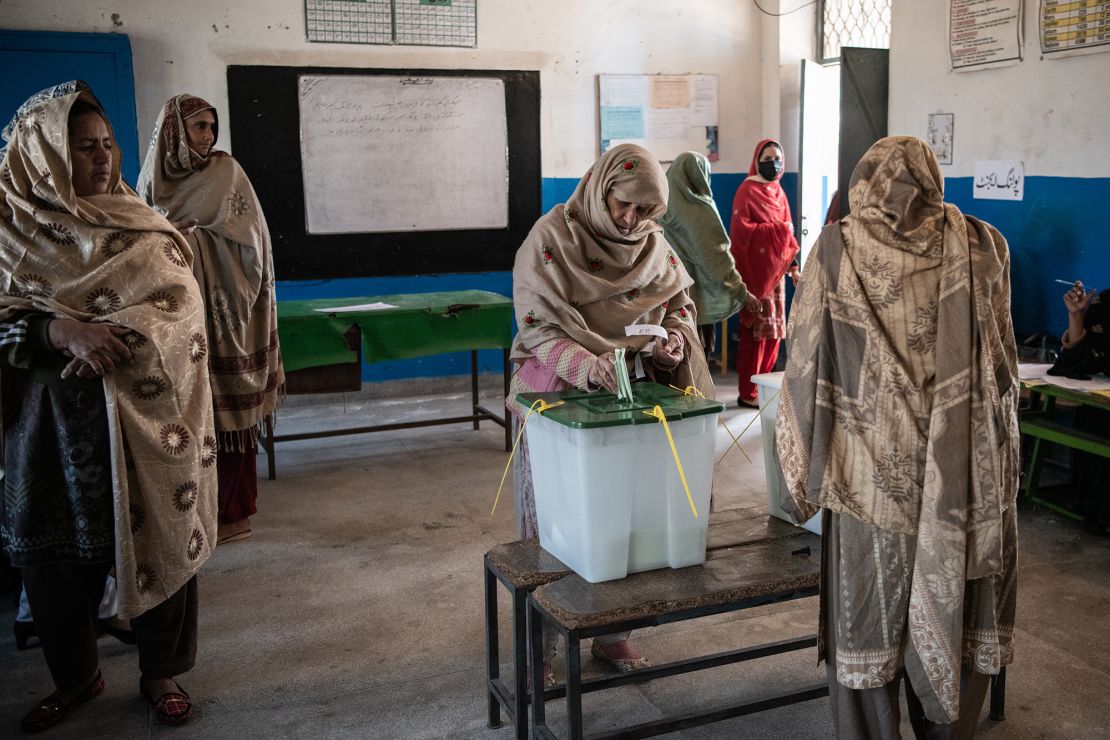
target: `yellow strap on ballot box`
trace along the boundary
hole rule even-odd
[[[642,411],[646,415],[651,416],[659,420],[662,424],[665,432],[689,503],[694,516],[698,518],[698,513],[692,497],[673,437],[670,430],[665,414],[660,406],[656,405],[651,411]]]
[[[565,401],[560,401],[553,403],[548,403],[542,399],[537,399],[530,407],[528,413],[526,414],[513,446],[499,485],[491,513],[491,518],[494,514],[508,473],[514,456],[529,418],[533,412],[542,413],[553,408],[563,405]]]

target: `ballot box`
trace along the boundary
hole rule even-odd
[[[780,392],[782,384],[783,372],[774,372],[752,376],[752,381],[757,387],[760,420],[768,494],[768,509],[770,514],[786,521],[794,523],[782,504],[783,497],[789,495],[787,491],[781,490],[780,479],[773,466],[777,456],[774,439],[775,423]],[[801,524],[805,529],[821,535],[821,516],[820,512]]]
[[[532,474],[541,546],[589,582],[619,579],[630,573],[665,567],[677,568],[704,563],[713,473],[715,429],[724,405],[653,383],[635,383],[632,403],[622,402],[614,394],[575,391],[521,394],[516,399],[527,408],[538,399],[562,405],[529,416],[525,429]],[[651,413],[657,406],[666,417],[666,426]]]

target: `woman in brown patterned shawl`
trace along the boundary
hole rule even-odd
[[[97,609],[107,573],[116,568],[120,617],[131,619],[139,650],[141,687],[162,722],[177,724],[188,719],[192,705],[173,677],[193,667],[196,648],[197,595],[195,574],[211,553],[216,533],[215,443],[202,300],[189,267],[191,248],[169,222],[145,205],[120,178],[118,149],[101,108],[83,83],[68,83],[30,98],[5,133],[8,143],[0,168],[0,360],[4,390],[4,495],[0,502],[0,537],[13,564],[21,568],[36,627],[57,690],[25,715],[23,729],[34,733],[54,725],[76,705],[103,691],[96,650]]]
[[[246,174],[231,155],[213,148],[219,132],[215,109],[204,100],[187,94],[170,98],[155,129],[138,182],[139,195],[183,229],[196,257],[193,269],[206,300],[208,337],[212,349],[209,360],[218,444],[217,466],[219,483],[219,543],[250,537],[249,516],[256,514],[257,480],[256,466],[257,436],[263,422],[275,412],[284,380],[278,341],[271,247],[265,217]]]
[[[686,291],[693,282],[668,244],[656,219],[667,209],[668,189],[665,173],[650,152],[635,145],[619,145],[606,152],[582,179],[567,203],[558,205],[537,222],[516,255],[513,273],[514,304],[519,330],[511,355],[517,364],[506,403],[518,419],[524,411],[515,401],[517,393],[571,388],[615,390],[614,349],[624,347],[631,367],[638,365],[658,381],[682,387],[693,385],[711,398],[714,388],[696,332],[696,310]],[[523,538],[538,537],[528,449],[522,439],[514,469],[519,534]],[[648,665],[627,643],[627,632],[594,640],[593,655],[622,671]],[[662,325],[669,337],[650,346],[651,336],[626,336],[625,327],[634,324]],[[554,655],[554,639],[545,635],[548,655]]]
[[[820,631],[838,737],[898,737],[900,683],[906,682],[912,724],[935,737],[972,737],[989,678],[1011,661],[1015,607],[1018,453],[1016,348],[1010,319],[1009,260],[1006,242],[996,229],[943,202],[943,179],[932,151],[916,137],[892,137],[877,141],[856,166],[849,189],[850,216],[824,229],[806,266],[789,324],[790,352],[776,427],[778,458],[797,516],[803,519],[825,508]]]

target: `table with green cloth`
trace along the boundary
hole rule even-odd
[[[471,352],[471,414],[371,426],[277,435],[269,427],[262,443],[269,456],[269,478],[275,479],[274,443],[288,441],[445,424],[470,422],[478,430],[480,421],[491,421],[505,428],[506,451],[511,446],[510,428],[503,409],[497,414],[478,403],[478,349],[502,349],[503,396],[507,395],[510,373],[508,357],[512,339],[512,300],[499,294],[478,290],[442,292],[320,299],[299,301],[279,301],[277,311],[280,344],[289,394],[332,392],[360,389],[361,364],[465,351]]]
[[[1023,389],[1029,393],[1030,401],[1028,408],[1022,411],[1020,419],[1020,433],[1033,439],[1033,446],[1025,471],[1024,495],[1031,501],[1070,518],[1082,520],[1082,515],[1039,495],[1039,480],[1046,451],[1046,443],[1058,444],[1079,451],[1110,458],[1110,438],[1063,423],[1056,403],[1058,399],[1074,406],[1080,405],[1110,411],[1110,380],[1103,376],[1081,380],[1046,375],[1049,365],[1021,364],[1019,368],[1019,375]]]

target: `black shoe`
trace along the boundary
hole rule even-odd
[[[36,645],[38,644],[37,633],[34,623],[15,620],[13,623],[13,632],[16,640],[17,650],[22,651],[34,646],[27,644],[31,638],[36,638]]]

